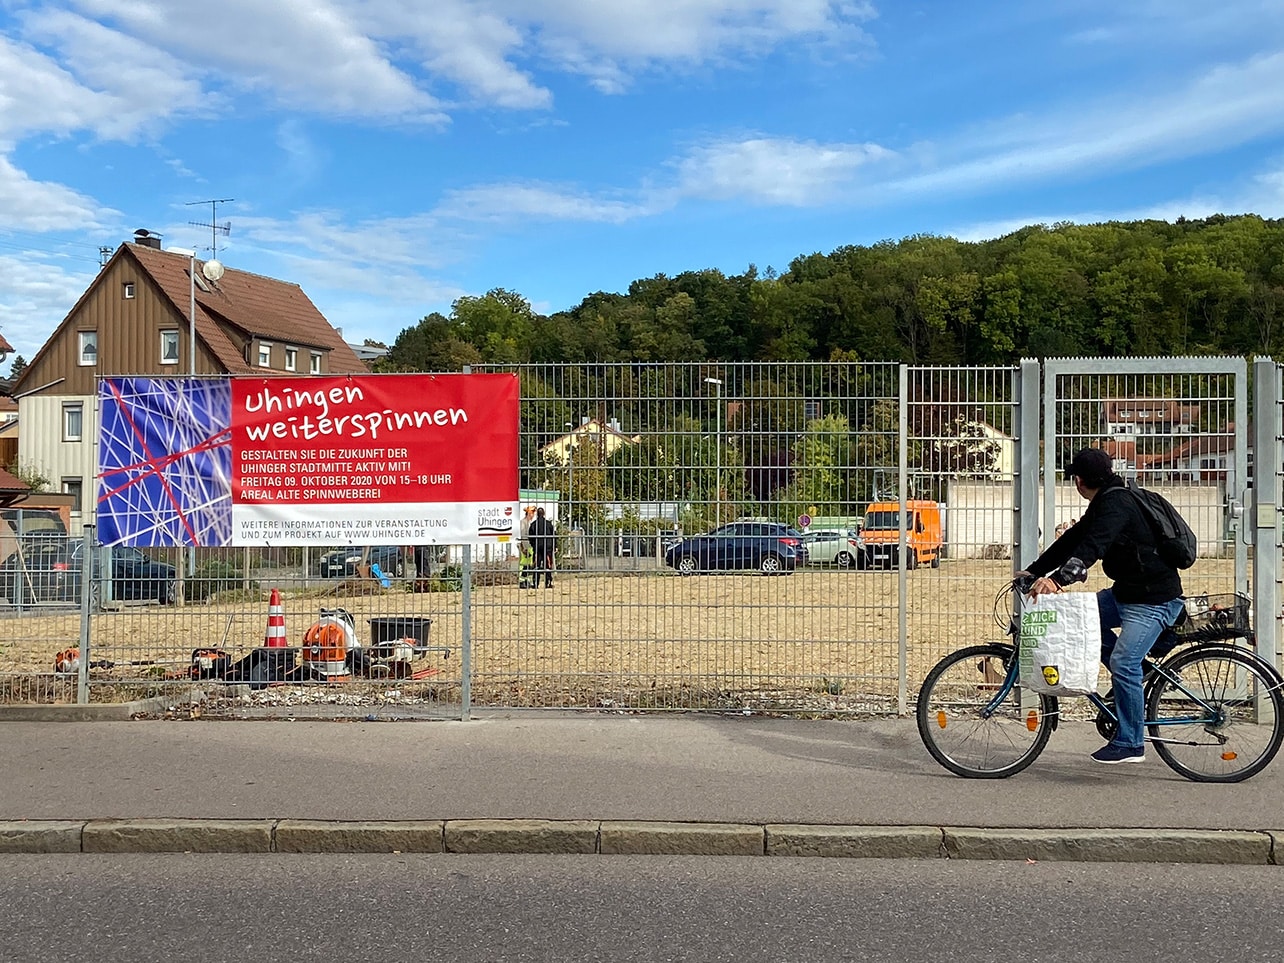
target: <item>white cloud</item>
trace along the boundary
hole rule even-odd
[[[1115,0],[1094,0],[1085,6],[1090,17],[1095,6],[1102,22],[1070,33],[1064,38],[1071,44],[1096,45],[1114,45],[1135,50],[1139,43],[1152,50],[1190,45],[1205,47],[1210,41],[1241,40],[1257,41],[1264,37],[1277,36],[1284,27],[1284,8],[1275,0],[1222,0],[1216,4],[1203,0],[1131,0],[1127,3],[1119,3]]]
[[[0,139],[15,141],[36,132],[52,132],[60,135],[84,128],[92,128],[109,111],[108,98],[84,88],[75,77],[51,58],[29,46],[0,35],[0,76],[4,77],[4,84],[0,91]]]
[[[607,223],[620,223],[656,213],[668,205],[658,200],[647,201],[640,192],[633,192],[638,199],[604,194],[598,195],[536,183],[526,184],[493,184],[448,193],[435,213],[438,217],[480,223],[505,224],[527,224],[533,221],[569,221]]]
[[[434,243],[437,233],[434,220],[428,215],[370,219],[349,223],[340,212],[325,210],[304,211],[287,220],[238,214],[236,243],[250,246],[260,256],[286,251],[290,256],[303,255],[334,266],[355,265],[364,269],[375,266],[384,271],[443,267],[454,259],[448,244]],[[363,282],[377,292],[382,283],[378,271]]]
[[[62,185],[32,180],[25,172],[14,167],[8,157],[0,155],[0,208],[5,214],[4,229],[9,230],[34,231],[38,232],[64,230],[93,230],[102,228],[101,218],[106,214],[93,200]]]
[[[392,117],[433,122],[443,119],[436,100],[390,60],[376,40],[361,31],[362,4],[306,0],[223,0],[198,16],[192,7],[163,0],[135,0],[125,6],[115,0],[72,0],[82,11],[205,72],[211,79],[236,88],[266,94],[285,105],[314,112],[376,119]]]
[[[216,105],[202,97],[200,85],[187,65],[159,49],[92,21],[63,10],[44,10],[24,17],[24,35],[31,41],[58,52],[60,61],[75,78],[76,87],[70,91],[81,112],[74,125],[66,124],[63,129],[90,128],[103,138],[126,139],[172,115],[207,113]],[[58,76],[63,70],[45,63],[44,70]],[[44,129],[58,129],[45,122]]]
[[[904,155],[918,170],[891,177],[863,198],[870,201],[895,195],[912,196],[944,192],[955,193],[1005,189],[1019,182],[1043,182],[1062,176],[1085,176],[1149,166],[1165,161],[1220,152],[1284,130],[1284,112],[1279,111],[1277,90],[1284,89],[1284,52],[1211,68],[1168,95],[1061,105],[1036,117],[1012,117],[905,150]]]
[[[73,108],[88,93],[112,95],[112,110],[90,109],[94,127],[107,136],[132,132],[151,118],[164,118],[175,112],[222,107],[221,96],[247,92],[289,108],[345,117],[439,123],[449,107],[443,100],[524,110],[549,108],[552,93],[531,76],[535,63],[587,77],[603,91],[621,91],[635,73],[669,63],[686,66],[758,56],[795,42],[863,52],[870,45],[861,25],[876,15],[871,3],[848,0],[519,0],[440,0],[430,5],[391,0],[225,0],[200,12],[168,0],[66,0],[76,13],[51,0],[36,0],[20,14],[26,37],[59,55],[41,71],[51,81],[62,69],[64,94],[49,98]]]
[[[875,16],[872,3],[828,0],[611,0],[496,0],[512,17],[526,19],[536,31],[541,50],[564,69],[589,76],[600,90],[613,93],[627,86],[631,73],[664,64],[690,65],[759,55],[789,43],[801,42],[864,52],[870,42],[860,25]]]
[[[362,23],[392,45],[404,44],[430,75],[461,86],[467,97],[480,102],[513,109],[542,109],[550,106],[552,99],[548,90],[535,84],[528,74],[509,61],[520,55],[528,40],[521,27],[479,4],[461,0],[439,0],[430,7],[397,2],[367,3]]]
[[[776,138],[758,137],[699,147],[677,162],[681,190],[684,195],[713,200],[745,200],[758,203],[792,206],[808,206],[827,203],[849,188],[860,168],[895,157],[891,151],[874,144],[821,144]]]
[[[28,252],[18,255],[0,254],[0,320],[0,329],[19,355],[30,361],[91,281],[96,271],[88,265],[72,267],[55,259],[37,257]]]

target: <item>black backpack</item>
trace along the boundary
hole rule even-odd
[[[1188,569],[1195,563],[1197,556],[1197,539],[1192,529],[1171,503],[1163,496],[1157,492],[1142,488],[1136,484],[1135,480],[1129,479],[1126,484],[1126,490],[1131,493],[1149,524],[1154,535],[1156,552],[1164,562],[1177,569]]]

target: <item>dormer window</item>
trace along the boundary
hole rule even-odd
[[[310,357],[310,374],[321,374],[321,361],[322,357],[319,352],[311,352]]]
[[[297,348],[288,346],[285,350],[285,370],[293,372],[296,371],[297,361]]]
[[[258,365],[261,367],[271,367],[271,356],[272,344],[269,342],[260,342],[258,350]]]
[[[97,362],[97,331],[78,331],[79,361],[80,366],[94,366]]]
[[[122,286],[122,295],[124,299],[134,299],[136,288],[134,282],[124,282]]]

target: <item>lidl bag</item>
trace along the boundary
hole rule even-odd
[[[1045,595],[1025,601],[1022,609],[1019,645],[1020,682],[1034,692],[1058,696],[1085,695],[1097,690],[1100,661],[1101,632],[1096,595],[1091,592],[1071,592]]]

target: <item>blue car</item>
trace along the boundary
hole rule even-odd
[[[685,538],[669,547],[664,555],[666,564],[684,576],[710,571],[755,570],[765,575],[791,574],[807,557],[802,535],[798,530],[780,523],[752,521],[738,521],[719,527],[708,533]]]

